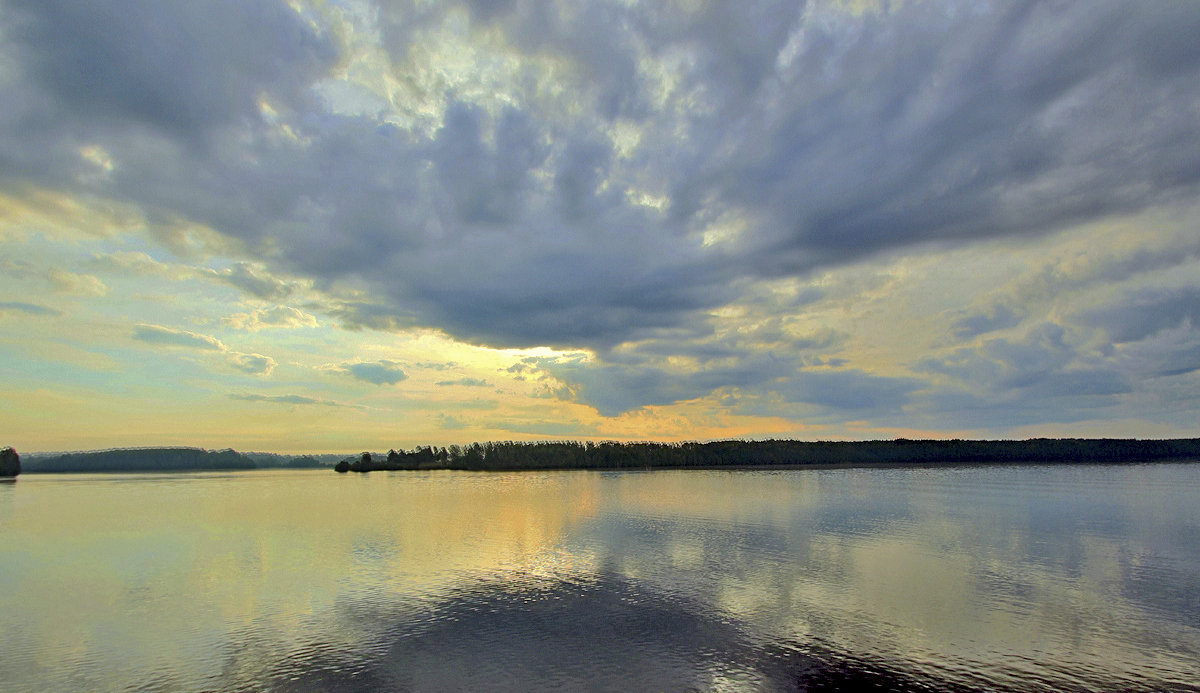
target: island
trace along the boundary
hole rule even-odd
[[[1020,463],[1122,463],[1179,460],[1200,460],[1200,439],[1058,439],[1042,438],[1023,440],[916,440],[903,439],[863,441],[730,440],[682,443],[561,441],[471,443],[465,446],[421,446],[408,451],[391,450],[384,456],[365,452],[339,461],[334,469],[339,472],[355,472],[444,469],[448,470],[507,471],[567,469],[632,469],[643,468],[696,469],[820,467]]]

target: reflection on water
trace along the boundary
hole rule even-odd
[[[156,476],[28,476],[0,488],[0,685],[5,690],[411,690],[486,689],[834,690],[856,684],[887,690],[1200,690],[1200,465],[1158,465],[708,472],[390,473],[346,476],[311,470]]]

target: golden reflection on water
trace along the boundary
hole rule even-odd
[[[0,680],[18,690],[51,687],[117,688],[158,676],[196,688],[221,679],[222,668],[267,665],[232,651],[259,648],[275,659],[317,641],[351,650],[379,635],[377,622],[344,614],[381,609],[398,621],[432,618],[443,600],[480,584],[585,581],[611,574],[735,619],[765,641],[820,642],[848,651],[894,658],[954,675],[990,668],[998,680],[1051,666],[1096,677],[1183,677],[1200,652],[1194,589],[1176,584],[1180,579],[1200,580],[1195,537],[1200,535],[1197,467],[1091,468],[1110,483],[1097,485],[1076,473],[1010,469],[471,474],[463,473],[381,473],[336,476],[326,471],[283,471],[173,476],[28,476],[0,490],[0,626],[14,655],[0,660]],[[1170,609],[1174,603],[1192,604],[1192,614]]]

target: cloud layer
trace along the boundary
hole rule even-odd
[[[605,416],[710,397],[737,410],[903,423],[905,411],[954,418],[964,407],[1075,397],[1089,410],[1127,400],[1149,379],[1185,377],[1200,368],[1200,284],[1193,279],[1147,280],[1147,271],[1195,261],[1186,221],[1084,269],[1046,262],[1020,286],[968,277],[959,304],[908,310],[941,315],[928,354],[887,354],[844,306],[886,302],[847,272],[912,256],[970,250],[999,257],[1116,219],[1183,210],[1200,192],[1200,46],[1200,6],[1191,2],[866,2],[634,3],[565,1],[288,3],[260,0],[212,3],[2,0],[0,91],[10,95],[0,119],[0,192],[14,196],[32,187],[137,208],[155,239],[195,226],[222,239],[220,268],[196,274],[239,290],[252,307],[227,319],[238,329],[317,327],[319,312],[349,329],[399,330],[430,328],[475,345],[586,350],[588,358],[549,358],[526,364],[555,396],[590,405]],[[226,351],[215,337],[141,324],[133,338],[157,345]],[[396,361],[369,360],[341,363],[340,371],[366,383],[394,386],[408,377]],[[99,297],[109,288],[95,276],[61,272],[51,279],[63,294]],[[138,272],[162,275],[166,266],[142,253],[112,256]],[[271,373],[270,357],[236,353],[229,364],[244,372]],[[303,283],[321,295],[303,310],[280,305]],[[1054,291],[1090,295],[1088,306],[1055,303]],[[473,375],[437,385],[484,386]],[[7,310],[37,314],[34,304],[7,303]]]

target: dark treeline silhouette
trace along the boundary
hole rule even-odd
[[[15,449],[11,447],[5,447],[0,452],[0,477],[15,477],[21,473],[21,466],[20,457]]]
[[[411,470],[432,469],[481,470],[773,467],[813,465],[849,465],[1096,462],[1132,462],[1166,460],[1200,460],[1200,439],[1142,440],[1122,439],[941,440],[899,440],[807,442],[790,440],[689,442],[678,443],[545,441],[541,442],[491,442],[449,447],[424,446],[408,451],[391,450],[386,457],[362,453],[359,457],[344,459],[334,468],[338,471]]]

